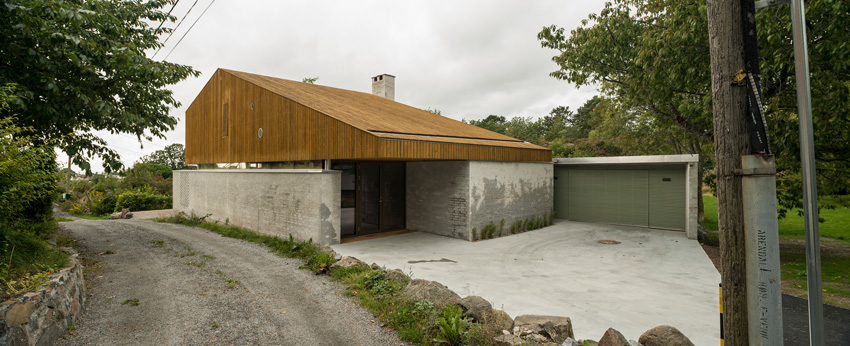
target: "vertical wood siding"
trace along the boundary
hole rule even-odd
[[[236,162],[266,162],[335,159],[370,160],[485,160],[508,161],[551,161],[551,151],[519,148],[510,148],[476,145],[383,139],[354,127],[218,69],[186,112],[186,164],[202,164]],[[228,120],[223,122],[223,104],[228,104]],[[257,134],[261,127],[263,131],[262,139]],[[223,127],[226,123],[229,127],[226,132]]]

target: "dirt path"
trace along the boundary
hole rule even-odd
[[[225,237],[201,229],[141,220],[78,220],[61,224],[76,237],[87,268],[88,299],[86,310],[73,331],[56,344],[61,345],[227,345],[239,344],[264,345],[392,345],[403,344],[395,333],[384,328],[371,314],[340,294],[340,287],[327,279],[299,269],[300,261],[276,256],[259,245]]]

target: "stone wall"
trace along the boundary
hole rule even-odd
[[[407,229],[414,230],[462,239],[470,240],[470,228],[468,220],[469,202],[469,161],[431,161],[429,162],[408,162],[406,168],[406,187]]]
[[[74,324],[85,302],[85,285],[82,268],[76,253],[72,253],[70,266],[50,276],[49,282],[41,286],[37,291],[29,293],[15,299],[11,299],[0,304],[0,345],[51,345],[68,330],[68,327]]]
[[[340,240],[340,172],[302,169],[287,170],[269,169],[248,170],[182,170],[174,172],[173,186],[174,196],[173,210],[203,216],[210,213],[212,219],[251,229],[260,233],[287,238],[291,234],[295,239],[302,240],[310,239],[321,244],[337,244]]]
[[[512,222],[529,220],[533,218],[542,219],[550,217],[553,209],[553,164],[546,162],[511,162],[471,161],[469,169],[470,209],[470,215],[469,219],[470,227],[475,228],[480,232],[487,224],[492,222],[497,228],[497,233],[501,230],[503,235],[509,235]],[[504,227],[500,225],[504,218]]]

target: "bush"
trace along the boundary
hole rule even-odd
[[[121,182],[121,187],[126,190],[136,189],[148,187],[155,189],[158,194],[167,195],[172,195],[172,185],[171,172],[170,168],[162,165],[151,163],[137,163],[131,168],[123,172],[124,178]],[[162,177],[163,173],[168,177]],[[166,169],[168,173],[165,173]]]
[[[172,197],[168,196],[158,195],[143,189],[141,189],[122,193],[118,196],[114,210],[116,212],[120,211],[125,208],[131,211],[140,211],[149,210],[168,209],[172,208]]]
[[[492,239],[494,235],[496,230],[496,225],[492,222],[491,222],[486,225],[485,226],[482,231],[482,238],[488,239]]]

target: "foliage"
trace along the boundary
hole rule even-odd
[[[460,307],[454,305],[450,305],[442,309],[441,314],[438,321],[439,333],[434,339],[435,342],[442,344],[446,344],[454,346],[458,345],[462,345],[466,337],[470,321],[461,317],[462,311]]]
[[[138,189],[121,193],[117,198],[114,210],[116,212],[120,211],[125,208],[131,211],[138,211],[151,210],[168,209],[172,208],[172,196],[165,196],[156,194],[152,189]]]
[[[617,138],[618,123],[635,127],[627,131],[654,129],[664,135],[635,137],[647,141],[681,137],[681,145],[690,153],[705,153],[713,141],[714,132],[711,108],[711,91],[710,60],[705,1],[637,0],[614,0],[607,3],[602,11],[591,15],[567,35],[564,29],[554,25],[543,28],[538,37],[543,47],[557,50],[553,60],[559,68],[550,75],[577,85],[598,86],[603,94],[616,102],[616,113],[609,112],[602,118],[615,124],[595,138]],[[823,0],[806,3],[807,26],[811,30],[809,52],[815,134],[816,165],[826,193],[850,193],[850,181],[846,178],[850,170],[850,120],[845,113],[850,106],[850,47],[847,43],[847,28],[850,24],[850,2]],[[772,151],[777,155],[777,169],[792,178],[799,173],[799,146],[793,59],[789,12],[786,6],[757,11],[757,19],[762,87]],[[780,203],[787,209],[801,206],[800,191],[790,189],[780,195]]]
[[[188,66],[150,59],[145,52],[161,47],[160,36],[172,30],[164,26],[156,27],[151,25],[176,18],[161,11],[172,0],[130,1],[91,0],[87,1],[31,0],[6,0],[0,10],[0,20],[7,29],[0,38],[0,79],[18,84],[15,94],[19,96],[11,101],[11,111],[20,114],[20,126],[34,128],[39,138],[56,140],[77,166],[90,171],[89,156],[103,157],[106,171],[117,171],[121,166],[118,154],[102,139],[91,133],[98,131],[133,134],[141,143],[142,138],[163,137],[165,132],[174,128],[178,119],[169,115],[170,109],[180,106],[167,86],[199,73]]]
[[[141,158],[142,163],[156,164],[171,168],[166,174],[161,168],[158,170],[163,172],[159,175],[165,178],[171,178],[172,176],[170,170],[178,170],[186,168],[185,161],[185,149],[183,144],[175,143],[165,147],[164,149],[158,150],[147,156]]]
[[[491,222],[484,226],[484,227],[482,231],[482,238],[485,239],[492,239],[494,235],[496,230],[496,225],[492,222]]]
[[[302,79],[303,84],[304,83],[311,84],[315,84],[315,82],[319,80],[319,79],[318,75],[317,77],[306,77]]]
[[[169,195],[173,194],[172,187],[171,169],[163,165],[152,163],[143,163],[137,163],[131,168],[124,171],[124,178],[121,182],[122,189],[134,189],[143,188],[147,186],[154,188],[158,194]]]

